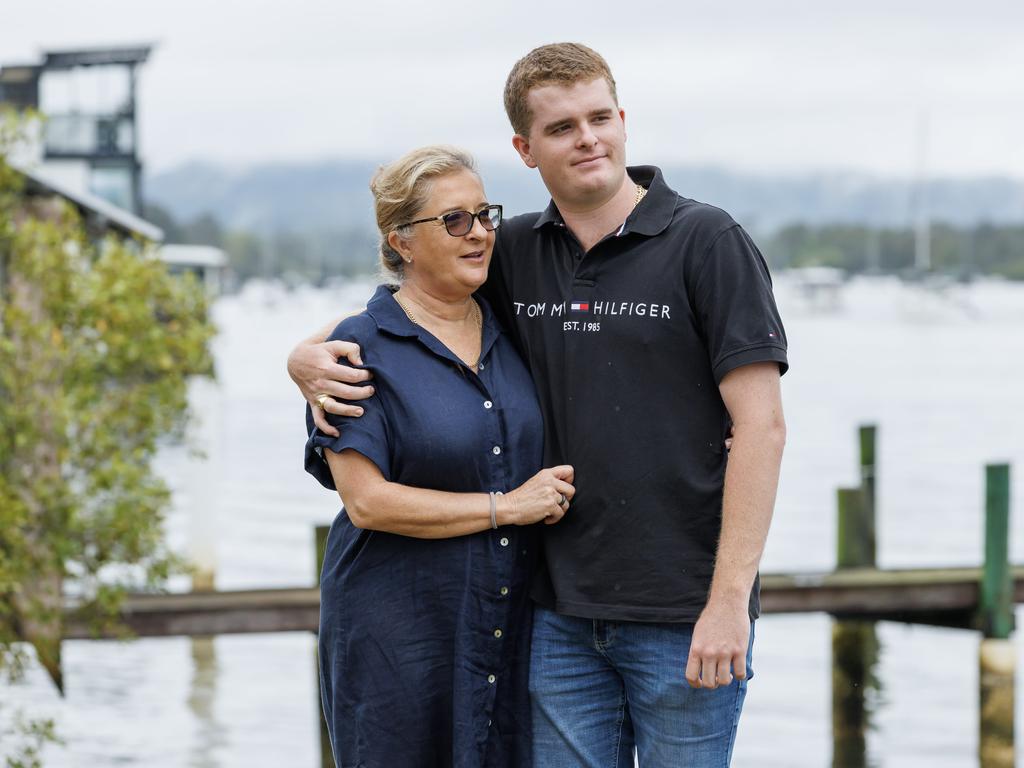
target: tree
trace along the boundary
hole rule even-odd
[[[170,492],[151,467],[161,437],[182,433],[187,416],[188,378],[213,373],[208,343],[213,334],[202,287],[190,277],[171,277],[146,244],[112,238],[92,242],[75,210],[58,199],[25,196],[21,177],[4,159],[19,127],[13,118],[0,115],[0,686],[19,680],[29,659],[24,643],[31,644],[38,659],[61,689],[60,648],[65,601],[71,597],[97,626],[115,621],[120,597],[128,587],[157,586],[180,564],[164,545],[162,523]],[[39,764],[33,751],[53,733],[46,723],[28,723],[20,758],[7,756],[7,766]]]

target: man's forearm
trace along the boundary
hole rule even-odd
[[[750,627],[747,613],[750,593],[764,547],[773,512],[785,435],[778,367],[773,362],[742,366],[726,374],[720,385],[723,400],[733,421],[733,441],[726,469],[723,491],[722,523],[708,602],[695,626],[685,673],[690,686],[714,688],[731,683],[734,677],[745,680]]]
[[[729,603],[746,606],[763,551],[773,513],[785,436],[785,423],[780,420],[754,425],[738,425],[729,457],[724,484],[721,531],[709,601]]]

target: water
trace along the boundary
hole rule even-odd
[[[988,282],[936,292],[880,278],[849,284],[835,312],[806,307],[790,280],[779,279],[778,293],[790,338],[792,368],[783,381],[789,436],[776,514],[763,563],[764,571],[830,570],[834,563],[835,487],[857,482],[856,428],[860,423],[878,423],[879,565],[886,567],[977,565],[982,553],[983,464],[1005,460],[1014,464],[1012,558],[1023,563],[1024,411],[1020,403],[1024,366],[1024,286]],[[232,768],[259,766],[319,766],[313,636],[285,633],[200,639],[147,639],[131,643],[67,642],[64,646],[67,698],[59,701],[42,673],[34,669],[26,686],[0,690],[5,706],[22,703],[32,714],[55,716],[67,745],[47,751],[47,766],[126,766]],[[193,401],[205,416],[195,433],[211,458],[201,463],[181,449],[166,450],[159,465],[177,491],[168,534],[180,547],[212,533],[212,546],[196,548],[204,559],[215,561],[220,588],[309,585],[313,578],[313,526],[331,521],[339,502],[302,472],[303,411],[283,366],[292,343],[370,296],[370,283],[335,290],[286,293],[255,287],[216,306],[219,385],[197,387]],[[879,673],[885,687],[868,744],[872,763],[879,766],[955,768],[977,765],[977,633],[881,623]],[[829,764],[831,751],[830,620],[822,615],[764,617],[757,625],[755,668],[733,764],[741,767],[818,768]],[[1024,733],[1024,715],[1018,705],[1017,733]]]

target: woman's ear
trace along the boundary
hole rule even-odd
[[[393,231],[388,234],[387,239],[388,244],[397,252],[406,263],[412,263],[412,252],[408,241],[400,236],[397,231]]]

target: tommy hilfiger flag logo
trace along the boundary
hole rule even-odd
[[[589,312],[590,308],[589,302],[573,301],[570,306],[570,310],[573,312]]]

